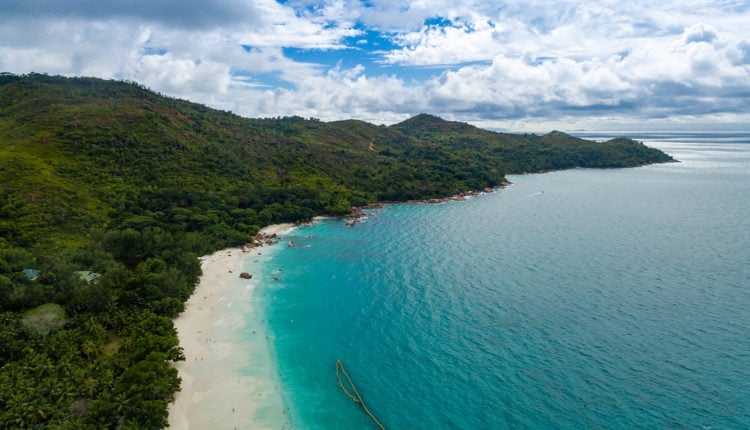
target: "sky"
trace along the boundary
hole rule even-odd
[[[0,72],[88,76],[137,82],[163,94],[189,100],[249,117],[303,116],[327,121],[354,118],[378,124],[392,124],[423,112],[487,128],[512,131],[697,130],[725,131],[750,130],[750,0],[583,0],[579,1],[389,0],[0,0]]]

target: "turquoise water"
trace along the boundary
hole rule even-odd
[[[264,277],[279,279],[256,291],[254,307],[262,306],[288,417],[287,429],[376,429],[369,417],[339,390],[334,365],[341,358],[372,412],[388,429],[710,429],[750,429],[750,137],[739,135],[653,135],[640,138],[674,156],[682,162],[631,169],[567,171],[509,177],[512,187],[463,202],[440,204],[398,204],[376,210],[363,222],[349,229],[341,220],[329,220],[285,234],[284,243],[294,240],[296,247],[278,246],[265,269]]]

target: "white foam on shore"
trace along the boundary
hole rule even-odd
[[[186,361],[174,364],[182,380],[181,387],[169,409],[169,424],[171,429],[279,429],[287,423],[284,404],[275,379],[275,366],[272,362],[262,314],[251,309],[253,292],[264,285],[261,269],[269,260],[264,246],[246,253],[237,248],[223,250],[201,258],[202,276],[193,294],[186,303],[185,310],[174,322]],[[267,235],[284,233],[294,227],[290,224],[267,226],[260,232]],[[252,272],[253,278],[249,280],[238,278],[242,271]]]

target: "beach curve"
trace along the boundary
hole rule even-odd
[[[249,335],[256,338],[247,349],[247,324],[254,311],[251,307],[252,292],[264,282],[258,275],[243,280],[240,275],[244,270],[248,255],[261,255],[260,248],[228,248],[200,258],[202,275],[192,296],[185,302],[185,311],[173,320],[186,361],[174,363],[181,380],[181,391],[176,393],[174,402],[169,406],[169,428],[180,430],[214,428],[234,429],[249,428],[255,429],[279,428],[285,421],[283,400],[269,373],[270,356],[266,339],[253,328]],[[255,238],[267,238],[290,231],[293,224],[278,224],[264,227]]]

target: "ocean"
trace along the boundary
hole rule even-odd
[[[269,371],[284,403],[283,427],[287,429],[378,429],[376,422],[340,389],[335,362],[340,359],[372,414],[387,429],[750,429],[750,134],[630,134],[674,156],[680,162],[625,169],[584,169],[509,176],[512,186],[460,202],[433,204],[395,204],[367,211],[369,216],[351,228],[337,218],[294,229],[263,255],[248,334],[263,331],[269,353]]]

